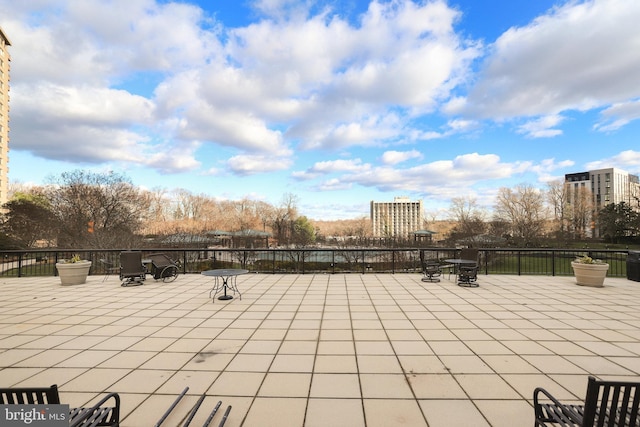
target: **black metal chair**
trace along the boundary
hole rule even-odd
[[[425,254],[423,250],[421,250],[419,256],[420,254],[421,265],[423,276],[421,280],[424,282],[439,282],[441,278],[439,278],[442,273],[439,262],[436,260],[428,260],[425,258]]]
[[[424,282],[440,282],[440,278],[442,271],[438,262],[428,261],[423,264],[423,276],[424,276],[421,280]]]
[[[477,279],[478,267],[475,265],[460,265],[458,272],[458,276],[457,285],[465,287],[478,287]]]
[[[460,259],[465,260],[469,260],[475,262],[476,264],[478,263],[479,251],[477,248],[464,248],[460,250]]]
[[[588,427],[636,427],[640,426],[640,382],[603,381],[589,375],[585,400],[583,405],[561,403],[542,387],[535,388],[533,396],[534,402],[535,426],[545,427],[554,425]],[[541,398],[545,399],[546,403],[541,402]]]
[[[105,426],[118,427],[120,414],[120,399],[118,393],[109,393],[91,408],[74,408],[70,409],[69,420],[70,427],[98,426]],[[49,404],[53,405],[61,403],[59,396],[57,385],[53,384],[51,387],[7,388],[0,388],[0,404],[4,405],[13,404]],[[113,406],[102,406],[111,399],[113,399]]]
[[[138,251],[125,251],[120,253],[120,261],[121,265],[120,270],[120,280],[122,281],[121,285],[126,287],[129,286],[133,286],[142,285],[146,277],[146,269],[142,262],[142,253]]]
[[[98,262],[102,265],[105,272],[105,275],[103,279],[103,282],[107,280],[111,274],[119,274],[120,270],[120,267],[115,266],[114,263],[104,258],[100,258]]]

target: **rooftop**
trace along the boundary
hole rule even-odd
[[[243,299],[213,302],[209,295],[213,278],[187,274],[168,284],[148,279],[143,286],[122,288],[117,277],[90,276],[85,285],[61,287],[56,277],[0,278],[0,383],[4,386],[47,386],[58,383],[62,400],[73,407],[92,403],[105,391],[118,391],[122,400],[121,426],[136,427],[154,424],[186,385],[190,387],[186,403],[179,405],[165,425],[176,425],[202,393],[208,394],[193,424],[200,425],[218,400],[234,407],[225,426],[427,426],[431,427],[480,426],[520,426],[533,424],[532,394],[535,387],[543,386],[564,401],[581,401],[585,394],[588,373],[604,378],[639,380],[640,370],[640,283],[618,278],[607,278],[604,288],[578,287],[572,277],[520,276],[492,275],[479,277],[480,288],[462,288],[446,277],[439,283],[422,283],[418,274],[277,275],[251,274],[237,278]]]

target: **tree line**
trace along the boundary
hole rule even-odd
[[[611,203],[600,209],[596,209],[590,189],[585,186],[574,188],[562,181],[557,181],[549,183],[545,191],[523,183],[512,188],[503,187],[498,190],[492,213],[480,207],[476,199],[469,197],[461,197],[452,199],[450,210],[451,219],[456,223],[449,237],[452,241],[463,241],[476,246],[489,246],[492,242],[498,245],[523,246],[538,246],[542,239],[552,239],[561,241],[599,238],[611,243],[620,243],[637,241],[640,234],[640,194],[630,191],[626,198],[628,202]]]
[[[50,177],[44,186],[14,186],[10,201],[4,205],[0,220],[0,247],[7,249],[21,249],[38,247],[118,249],[155,246],[166,236],[179,236],[179,241],[173,240],[175,246],[198,246],[201,242],[198,237],[217,232],[268,232],[272,246],[303,247],[317,243],[338,246],[416,245],[409,237],[401,241],[388,242],[372,236],[371,221],[366,217],[345,221],[312,221],[299,214],[296,195],[285,193],[277,206],[257,200],[218,200],[207,195],[195,194],[183,189],[174,190],[158,189],[147,190],[135,187],[127,176],[113,172],[104,173],[77,170]],[[469,197],[452,198],[448,217],[452,225],[438,238],[448,245],[461,244],[472,246],[539,246],[542,240],[556,239],[561,241],[600,237],[612,243],[631,242],[640,236],[640,194],[629,194],[630,203],[622,202],[608,205],[596,212],[590,190],[584,186],[575,190],[561,181],[551,183],[544,191],[527,184],[498,189],[492,211],[481,208],[476,199]],[[436,220],[425,220],[424,228],[437,227]]]
[[[239,201],[217,200],[208,196],[195,194],[183,189],[168,191],[164,189],[145,190],[134,186],[127,176],[114,172],[98,173],[82,170],[75,170],[49,178],[46,185],[33,187],[21,186],[13,189],[11,199],[3,207],[0,228],[0,245],[6,248],[20,249],[47,246],[55,246],[61,248],[125,248],[144,247],[158,241],[162,236],[181,235],[187,240],[191,236],[203,235],[216,230],[224,231],[245,232],[251,230],[269,233],[280,245],[306,245],[312,242],[315,236],[314,228],[307,218],[298,214],[297,197],[291,194],[284,194],[280,204],[275,206],[265,202],[245,199]]]

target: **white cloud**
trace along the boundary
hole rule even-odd
[[[552,172],[562,169],[573,167],[576,163],[572,160],[557,161],[553,158],[548,159],[544,159],[537,164],[532,165],[529,169],[533,173],[537,174],[538,178],[538,182],[546,183],[558,180],[563,178],[563,174],[559,175],[553,175]]]
[[[640,173],[640,151],[632,150],[625,150],[612,157],[592,162],[586,164],[584,168],[591,170],[614,167],[627,170],[633,173]]]
[[[634,101],[616,103],[601,112],[601,119],[594,127],[594,129],[604,132],[614,131],[634,120],[640,119],[640,100],[632,100]]]
[[[408,191],[423,194],[443,192],[445,188],[458,189],[457,191],[465,191],[481,181],[505,179],[528,170],[530,164],[512,163],[503,163],[498,155],[490,154],[471,153],[458,156],[451,160],[440,160],[408,168],[403,168],[383,166],[345,175],[340,180],[367,187],[374,187],[381,191]]]
[[[499,119],[523,116],[547,116],[570,110],[584,111],[594,108],[637,99],[640,95],[640,56],[629,53],[636,52],[639,39],[637,23],[640,19],[640,3],[635,0],[593,0],[578,3],[570,2],[537,19],[525,27],[512,28],[499,37],[494,45],[476,85],[471,91],[465,101],[458,100],[450,106],[452,111],[464,112],[475,117]]]
[[[533,120],[527,122],[519,126],[517,132],[525,135],[530,138],[544,138],[557,136],[562,134],[562,131],[554,128],[560,124],[561,124],[564,119],[561,115],[549,115]]]
[[[352,184],[340,180],[335,178],[324,181],[319,186],[318,184],[317,191],[330,191],[347,190],[352,188]]]
[[[451,132],[465,132],[474,129],[478,127],[478,122],[474,120],[455,119],[447,121],[447,126]]]
[[[52,147],[60,144],[55,123],[65,124],[67,134],[110,134],[113,140],[105,145],[106,152],[115,147],[128,150],[121,158],[135,158],[145,148],[135,147],[137,140],[154,146],[173,140],[214,144],[238,150],[231,171],[244,174],[272,169],[250,159],[286,150],[296,143],[300,149],[339,149],[355,146],[370,146],[439,137],[439,133],[414,127],[412,118],[433,110],[466,75],[471,61],[480,54],[478,46],[461,40],[452,27],[460,14],[441,0],[420,4],[407,0],[388,2],[373,1],[358,20],[350,21],[328,8],[286,0],[260,0],[252,6],[267,17],[247,26],[225,29],[195,5],[147,0],[113,4],[105,0],[51,4],[11,5],[11,15],[17,18],[2,25],[20,42],[12,46],[16,110],[54,125],[52,135],[40,134],[41,140],[33,143],[33,133],[17,119],[12,136],[15,149],[28,149],[38,156],[51,157]],[[26,99],[26,94],[36,91],[45,102],[38,106]],[[178,169],[197,166],[196,151],[191,159],[183,158]],[[62,93],[61,105],[47,104]],[[92,161],[100,161],[104,154],[95,154]]]
[[[390,165],[394,165],[406,161],[410,159],[418,159],[422,158],[422,154],[416,150],[412,150],[410,151],[401,152],[399,151],[388,151],[384,152],[381,159],[384,164]]]
[[[286,155],[275,156],[265,155],[255,155],[242,154],[231,157],[227,162],[227,169],[238,175],[244,176],[277,171],[285,170],[291,167],[292,163],[291,158]]]
[[[292,173],[292,177],[301,180],[307,180],[316,178],[320,176],[340,172],[356,172],[368,170],[372,167],[370,164],[363,163],[360,159],[355,159],[347,160],[339,159],[341,160],[323,161],[316,163],[305,171],[297,171]]]
[[[135,0],[114,3],[110,0],[1,2],[3,27],[12,37],[12,99],[11,144],[14,151],[25,150],[44,158],[96,164],[113,163],[141,165],[166,173],[196,170],[200,174],[233,174],[244,176],[299,168],[288,176],[301,180],[324,180],[313,189],[345,189],[361,186],[371,189],[445,195],[467,191],[489,196],[490,186],[477,188],[482,181],[498,182],[529,173],[544,181],[568,165],[568,161],[506,161],[495,154],[468,153],[474,151],[496,152],[503,139],[483,140],[476,137],[489,120],[513,126],[517,139],[562,136],[568,110],[601,110],[595,131],[615,131],[640,117],[640,56],[633,55],[639,42],[640,2],[633,0],[591,0],[565,3],[523,27],[514,27],[489,46],[465,38],[464,15],[443,1],[373,1],[358,15],[341,12],[353,6],[329,1],[259,0],[251,2],[253,22],[229,28],[190,2]],[[637,152],[630,150],[605,160],[632,167]],[[446,159],[423,163],[421,151],[434,157],[445,143]],[[479,73],[472,74],[480,55],[487,55]],[[459,144],[462,155],[453,156],[450,145]],[[340,156],[350,160],[317,161]],[[293,166],[304,157],[305,166]]]

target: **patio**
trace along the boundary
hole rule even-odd
[[[87,284],[61,288],[57,277],[0,279],[0,386],[59,386],[63,402],[77,407],[94,401],[105,391],[117,391],[122,398],[122,427],[152,426],[186,385],[190,387],[188,395],[162,426],[176,425],[202,393],[208,394],[192,425],[200,425],[219,400],[224,402],[212,425],[216,425],[226,405],[234,406],[225,426],[428,426],[432,427],[479,426],[523,426],[533,424],[532,391],[541,385],[563,400],[583,400],[588,374],[614,379],[639,380],[640,367],[640,283],[620,278],[607,278],[604,289],[575,286],[573,277],[481,275],[479,288],[460,288],[446,278],[439,283],[422,283],[418,274],[244,275],[237,280],[243,299],[213,302],[208,296],[213,280],[197,274],[180,276],[170,285],[148,279],[144,286],[123,288],[116,277],[89,276]]]

